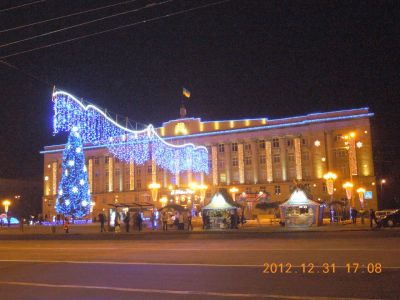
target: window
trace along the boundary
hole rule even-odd
[[[115,163],[120,163],[120,161],[116,156],[115,161]]]
[[[105,173],[105,189],[107,193],[109,190],[109,173],[107,170]]]
[[[335,157],[338,158],[342,158],[347,157],[347,150],[345,149],[335,149],[334,152]]]
[[[136,173],[139,177],[141,174],[141,169],[142,168],[138,167],[136,169]]]
[[[147,168],[147,172],[148,174],[152,174],[152,165],[148,165]]]
[[[99,157],[95,157],[94,160],[94,164],[97,165],[99,164]]]
[[[259,163],[262,165],[266,163],[266,156],[264,155],[260,155],[259,158]]]
[[[295,162],[295,155],[293,153],[289,153],[288,156],[288,161],[291,162]]]
[[[276,164],[280,163],[280,156],[276,154],[277,155],[273,155],[273,163]]]
[[[231,148],[232,152],[237,152],[238,150],[238,145],[236,142],[231,144]]]
[[[251,157],[247,156],[244,158],[244,161],[245,165],[251,165],[252,164],[252,160]]]
[[[136,181],[136,187],[137,189],[141,189],[141,180],[139,179],[137,180]]]
[[[307,145],[307,140],[304,138],[302,138],[301,141],[302,145]]]
[[[221,153],[225,152],[224,151],[224,144],[219,144],[218,147],[218,151]]]
[[[294,167],[290,167],[288,170],[289,176],[290,179],[294,179],[296,176],[296,171]]]
[[[251,149],[251,144],[247,143],[244,145],[244,149],[247,151],[250,151]]]
[[[260,191],[265,193],[266,191],[266,187],[265,186],[261,186],[260,189]]]
[[[264,140],[260,140],[259,143],[259,148],[261,149],[265,149],[265,141]]]
[[[303,168],[302,173],[304,178],[309,179],[311,178],[311,172],[310,168],[306,167],[307,168]]]
[[[108,164],[109,162],[109,156],[105,156],[105,164]]]
[[[226,174],[224,173],[220,173],[220,182],[222,183],[226,183]]]
[[[225,164],[224,160],[219,160],[218,163],[218,167],[220,170],[225,168]]]
[[[274,187],[274,191],[275,195],[280,195],[281,193],[281,189],[280,185],[275,185]]]
[[[293,147],[293,139],[288,139],[287,142],[287,146],[289,147]]]
[[[274,138],[273,140],[272,138],[272,147],[277,148],[279,148],[279,139],[278,138]]]
[[[322,191],[325,193],[327,193],[327,187],[325,182],[323,182],[322,187]]]
[[[208,160],[208,168],[211,169],[212,169],[212,160]]]
[[[309,161],[310,157],[309,152],[303,152],[302,155],[302,160],[305,161]]]
[[[232,160],[232,166],[236,167],[237,165],[238,167],[238,158],[237,157],[233,157]]]
[[[335,142],[338,142],[342,140],[342,134],[339,134],[335,135],[335,139],[334,137]]]
[[[251,193],[251,188],[250,187],[246,187],[245,192],[247,193]]]
[[[120,170],[121,169],[117,168],[115,170],[115,176],[118,177],[120,176]]]

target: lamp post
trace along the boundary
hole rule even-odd
[[[200,201],[203,202],[204,202],[206,191],[208,188],[208,186],[204,184],[200,184],[200,186],[199,184],[197,188],[200,192]]]
[[[157,201],[158,192],[158,188],[159,189],[161,185],[159,183],[153,182],[148,186],[151,191],[151,193],[153,201]]]
[[[352,206],[354,205],[353,202],[352,195],[353,185],[354,187],[353,183],[349,182],[345,182],[343,185],[344,190],[345,188],[346,194],[346,199],[347,197],[349,204],[350,202]]]
[[[235,202],[236,200],[236,194],[239,190],[237,189],[239,188],[234,187],[230,188],[230,190],[229,190],[232,195],[232,198]]]
[[[380,185],[381,199],[383,209],[384,207],[384,200],[383,193],[384,189],[383,188],[386,183],[386,179],[381,179],[380,181]]]
[[[324,174],[323,178],[326,180],[326,185],[328,194],[330,195],[330,199],[331,203],[332,203],[333,199],[334,187],[334,181],[336,180],[337,176],[336,174],[332,172],[327,172],[329,173]],[[331,204],[331,210],[330,209],[331,217],[331,222],[334,222],[334,212],[332,204]]]
[[[359,199],[361,206],[362,209],[364,209],[364,194],[366,190],[363,188],[361,187],[357,189],[356,192],[358,193]]]
[[[2,203],[4,207],[7,218],[8,216],[8,211],[10,204],[11,206],[11,201],[7,199],[2,202]]]

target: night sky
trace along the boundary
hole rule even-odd
[[[261,117],[276,118],[308,113],[369,106],[376,115],[373,119],[377,175],[398,180],[399,120],[400,63],[399,58],[400,17],[398,2],[392,1],[271,1],[235,0],[115,31],[31,52],[4,58],[8,55],[72,38],[216,2],[217,0],[166,0],[143,1],[138,0],[111,8],[17,30],[0,33],[0,57],[18,70],[0,63],[0,119],[3,125],[0,134],[0,177],[17,178],[42,178],[42,158],[39,152],[46,145],[66,142],[65,135],[53,137],[51,124],[52,112],[51,92],[54,85],[90,102],[141,123],[159,125],[163,122],[178,117],[182,87],[188,88],[193,95],[187,103],[189,116],[200,117],[204,120],[233,119],[245,117]],[[82,11],[123,1],[78,0],[74,1],[50,0],[13,10],[3,9],[34,1],[0,1],[0,30]],[[2,46],[8,43],[135,8],[139,11],[12,45]],[[149,3],[164,3],[140,9]]]

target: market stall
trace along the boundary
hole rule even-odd
[[[291,195],[287,201],[280,205],[281,216],[282,222],[284,222],[285,226],[292,227],[300,227],[316,225],[318,226],[322,224],[323,206],[322,204],[316,201],[309,199],[304,191],[300,189],[296,189]]]
[[[218,191],[212,198],[209,204],[202,208],[202,213],[204,228],[209,229],[215,229],[236,228],[237,223],[239,218],[237,210],[237,206],[228,199],[226,194],[219,192]]]

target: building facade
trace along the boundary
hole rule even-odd
[[[170,201],[186,205],[193,201],[200,206],[219,188],[223,187],[233,192],[233,197],[254,198],[261,192],[268,193],[272,201],[282,201],[287,200],[294,185],[300,182],[307,188],[314,199],[323,201],[348,199],[343,183],[348,182],[353,183],[352,196],[348,201],[349,205],[361,209],[377,208],[377,201],[371,139],[370,118],[374,115],[366,108],[312,114],[281,119],[270,119],[265,118],[221,121],[203,121],[198,118],[183,118],[167,122],[157,129],[158,134],[169,142],[175,144],[191,143],[206,146],[209,154],[209,174],[197,173],[190,171],[174,174],[158,168],[153,160],[141,165],[122,162],[111,156],[106,147],[88,145],[84,148],[95,215],[116,203],[151,203],[159,207]],[[54,208],[57,195],[57,189],[61,176],[61,168],[63,145],[44,147],[44,180],[43,213],[52,216],[56,214]],[[323,174],[333,171],[337,176],[333,183],[333,195]],[[357,192],[357,188],[364,188],[362,200]]]

